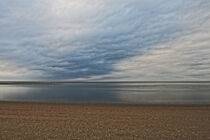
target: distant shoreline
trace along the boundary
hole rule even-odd
[[[0,104],[27,104],[25,105],[30,104],[37,104],[38,106],[38,104],[42,105],[40,104],[47,105],[74,105],[91,106],[96,106],[94,105],[99,106],[131,106],[148,107],[210,107],[210,103],[208,104],[163,104],[165,103],[161,104],[139,104],[135,103],[137,104],[127,103],[89,103],[83,102],[85,103],[79,102],[47,102],[31,101],[1,101],[0,99]]]
[[[209,83],[210,85],[210,81],[0,81],[0,85],[54,85],[65,84],[78,83],[82,83],[80,84],[85,83],[164,83],[162,84],[167,83],[173,83],[171,84],[180,83]]]

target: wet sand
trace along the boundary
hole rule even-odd
[[[123,139],[127,140],[144,139],[203,139],[201,140],[210,139],[210,105],[140,105],[128,105],[82,104],[58,104],[34,103],[0,102],[0,140],[9,139],[76,139],[82,139],[80,140],[88,139],[92,140],[96,139],[100,140],[103,139],[107,140],[112,139],[114,140]]]

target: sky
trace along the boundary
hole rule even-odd
[[[0,3],[0,80],[45,80],[43,81],[78,80],[121,81],[125,80],[136,81],[152,81],[175,80],[182,81],[198,80],[196,81],[210,80],[210,0],[108,0],[38,0],[34,1],[24,0],[2,0]]]

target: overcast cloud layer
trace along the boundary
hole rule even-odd
[[[22,0],[2,0],[0,3],[0,80],[100,80],[210,80],[210,0],[108,0],[38,0],[34,1]]]

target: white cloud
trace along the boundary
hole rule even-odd
[[[40,77],[41,75],[42,74],[38,71],[32,71],[26,68],[22,67],[21,66],[16,64],[12,62],[9,62],[5,60],[4,61],[0,60],[0,80],[27,80],[29,76],[30,77],[34,79],[36,79],[36,77]]]
[[[210,80],[210,39],[209,41],[210,34],[210,30],[207,29],[206,33],[200,32],[193,34],[187,35],[182,37],[166,44],[157,46],[141,55],[132,57],[126,60],[124,60],[119,63],[114,65],[114,72],[110,74],[93,78],[94,79],[106,79],[108,76],[107,80],[114,78],[114,79],[129,80],[143,80],[141,81],[148,80]]]

